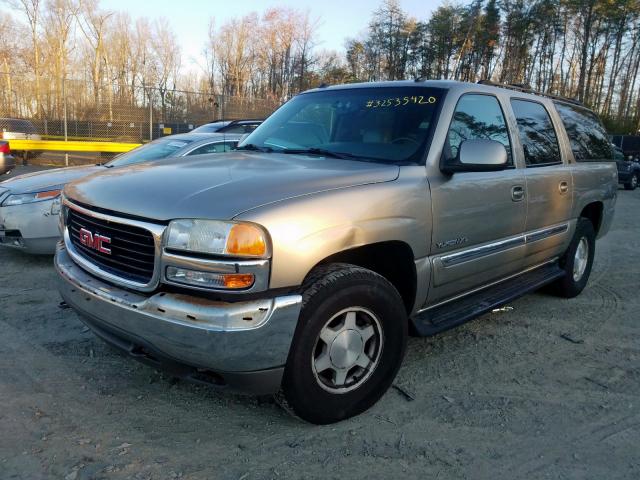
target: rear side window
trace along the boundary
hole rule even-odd
[[[227,133],[241,134],[245,133],[245,126],[243,125],[233,125],[231,126],[223,128],[217,131]]]
[[[257,128],[258,124],[248,123],[244,123],[242,124],[236,124],[227,126],[218,130],[218,132],[233,133],[241,134],[250,133]]]
[[[458,102],[449,130],[445,144],[445,156],[449,159],[456,159],[461,143],[466,140],[481,139],[487,139],[497,141],[503,144],[507,152],[509,165],[512,165],[511,147],[505,118],[497,98],[489,95],[479,94],[467,94],[462,96]]]
[[[595,162],[612,161],[613,157],[613,152],[609,139],[605,130],[598,118],[594,113],[584,108],[559,102],[554,103],[564,125],[569,138],[574,157],[578,162]]]
[[[235,148],[237,142],[217,142],[215,143],[211,143],[197,148],[188,154],[189,156],[194,155],[229,152]]]
[[[520,139],[523,146],[526,166],[541,166],[558,164],[562,162],[556,133],[549,115],[545,107],[541,104],[536,102],[516,99],[512,99],[511,103],[517,122]]]

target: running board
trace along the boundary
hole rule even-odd
[[[430,336],[455,327],[475,318],[519,297],[536,290],[564,276],[565,272],[554,262],[509,279],[459,299],[426,310],[411,318],[412,323],[418,336]]]

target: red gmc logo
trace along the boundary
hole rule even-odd
[[[98,234],[94,234],[90,231],[82,227],[79,232],[79,239],[81,244],[87,247],[95,250],[101,253],[111,255],[111,249],[104,246],[106,244],[111,244],[111,238]]]

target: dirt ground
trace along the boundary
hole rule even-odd
[[[122,356],[93,336],[70,310],[60,309],[50,257],[34,257],[0,249],[0,479],[238,479],[289,478],[553,479],[640,479],[640,192],[620,191],[615,222],[609,235],[599,242],[590,284],[580,297],[572,300],[558,299],[543,293],[531,294],[511,304],[507,311],[492,313],[457,329],[431,338],[412,338],[396,384],[368,413],[333,426],[317,427],[290,418],[269,399],[238,396],[180,382]]]

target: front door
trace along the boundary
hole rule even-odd
[[[463,95],[459,100],[445,142],[442,154],[454,159],[463,140],[480,139],[490,139],[502,143],[506,148],[510,166],[505,170],[494,172],[461,172],[430,179],[433,217],[432,246],[432,285],[428,298],[428,304],[432,305],[465,291],[484,286],[491,282],[517,272],[522,268],[524,249],[524,232],[527,206],[526,202],[525,181],[522,169],[515,168],[507,125],[503,111],[497,98],[491,95],[470,93]]]

